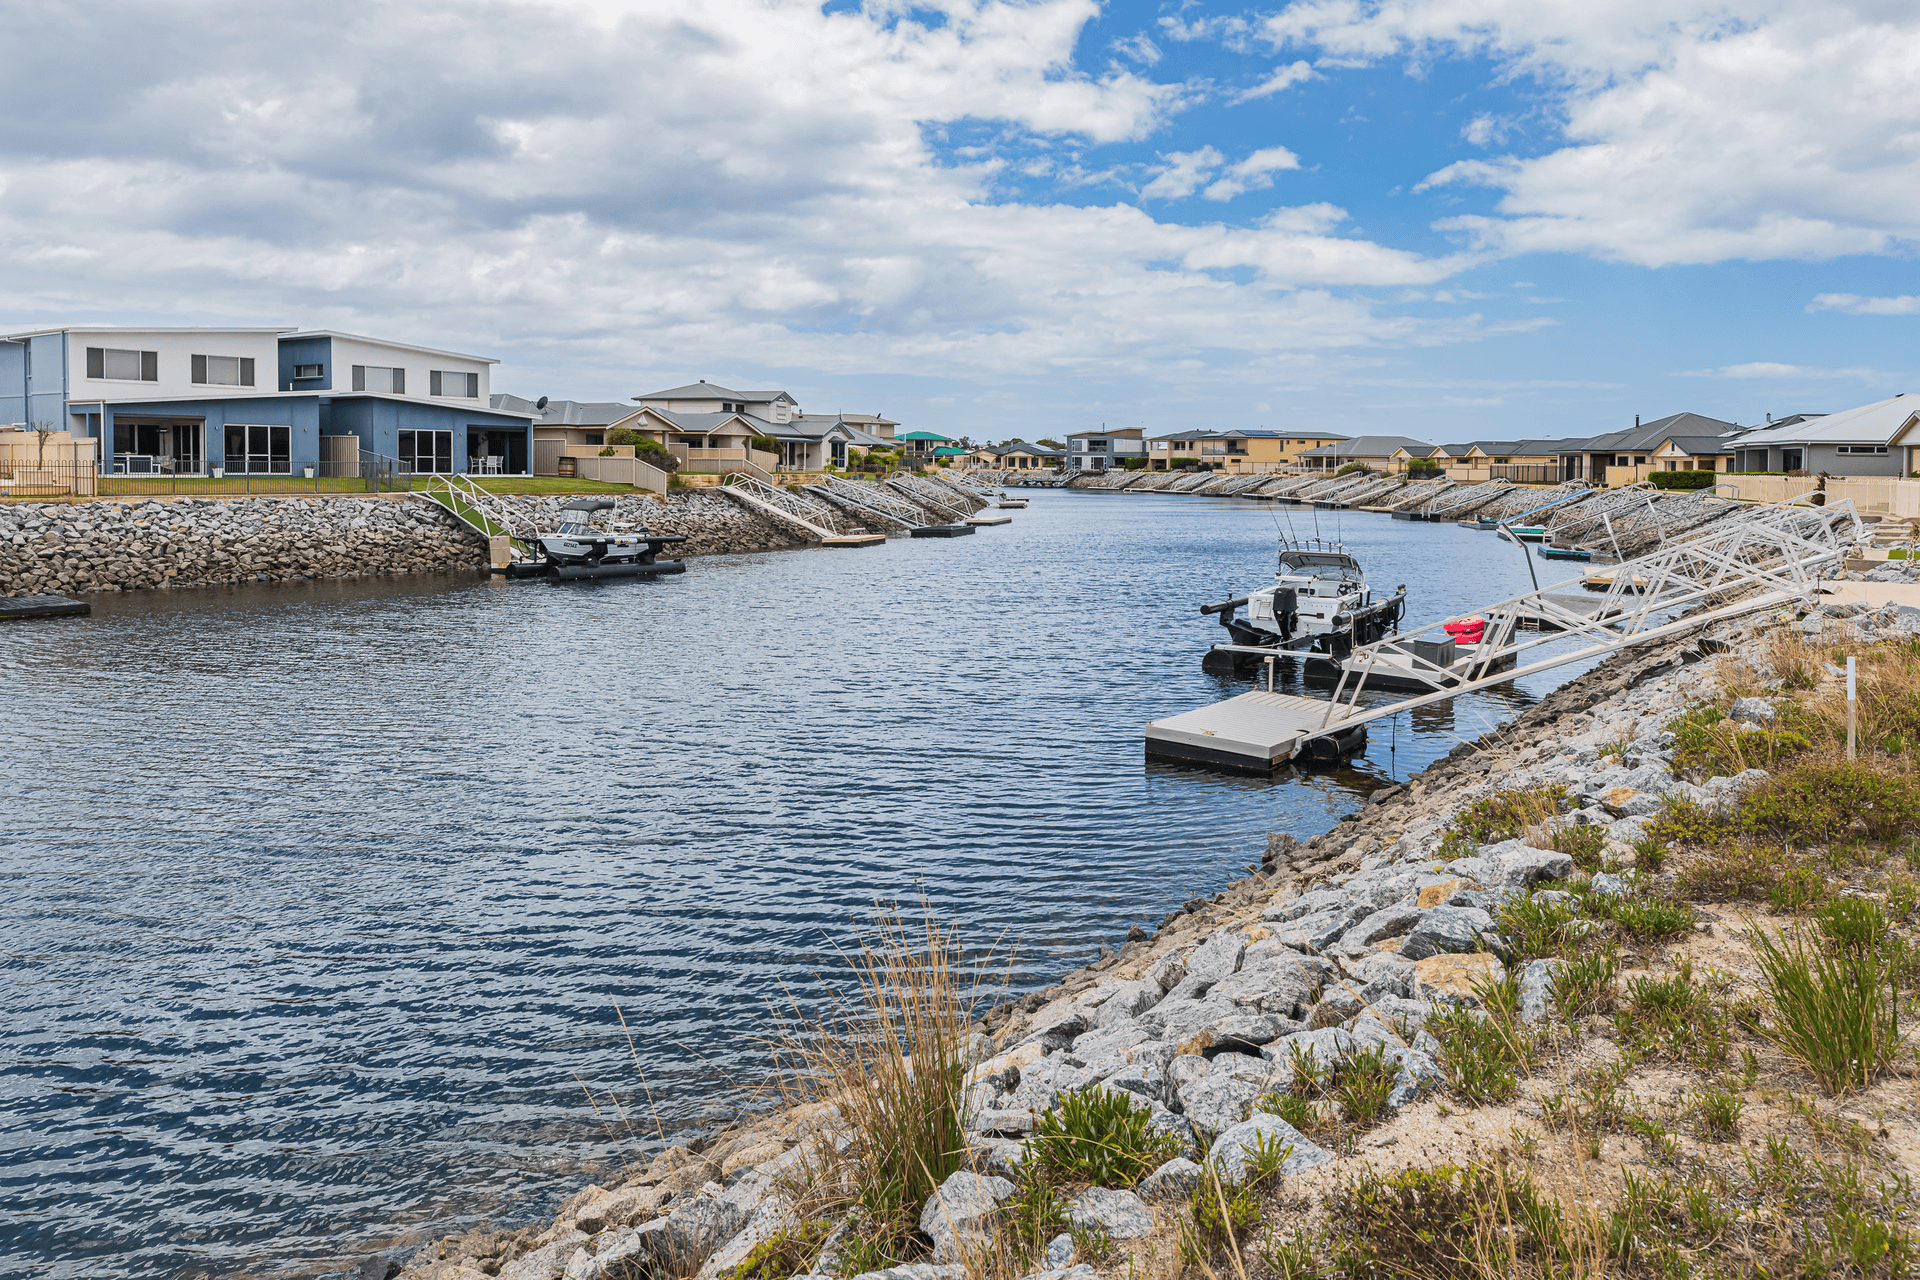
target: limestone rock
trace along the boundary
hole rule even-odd
[[[1529,963],[1520,975],[1519,1014],[1522,1021],[1535,1024],[1545,1022],[1552,1008],[1552,987],[1555,974],[1565,966],[1565,961],[1557,959],[1544,959]]]
[[[1495,980],[1504,975],[1504,967],[1496,956],[1486,953],[1436,954],[1417,961],[1414,967],[1416,977],[1422,988],[1439,994],[1464,999],[1473,999],[1472,983]]]
[[[1404,944],[1399,949],[1400,954],[1416,962],[1441,953],[1462,953],[1474,950],[1482,936],[1493,930],[1492,917],[1484,911],[1466,907],[1440,906],[1422,912]]]
[[[1310,1141],[1280,1117],[1264,1113],[1257,1113],[1249,1119],[1221,1133],[1209,1148],[1209,1159],[1230,1184],[1239,1184],[1248,1174],[1248,1158],[1262,1139],[1269,1144],[1277,1142],[1292,1146],[1292,1152],[1282,1164],[1279,1171],[1282,1175],[1291,1176],[1330,1161],[1335,1157]]]
[[[1166,1162],[1141,1181],[1138,1192],[1146,1199],[1178,1200],[1187,1198],[1198,1185],[1202,1170],[1196,1162],[1182,1157],[1177,1157]]]
[[[1111,1240],[1116,1241],[1139,1238],[1151,1234],[1154,1228],[1153,1214],[1140,1197],[1131,1191],[1092,1187],[1082,1193],[1067,1205],[1067,1216],[1072,1225],[1084,1229],[1094,1226],[1103,1229]]]
[[[927,1201],[920,1217],[919,1227],[934,1243],[934,1261],[954,1263],[966,1249],[984,1241],[1001,1203],[1014,1194],[1015,1184],[1006,1179],[962,1170],[950,1175]]]

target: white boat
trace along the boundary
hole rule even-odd
[[[684,561],[658,559],[661,546],[686,540],[684,535],[650,533],[642,525],[615,524],[604,530],[591,523],[596,512],[615,510],[614,500],[581,497],[562,507],[560,523],[553,532],[538,534],[528,541],[536,555],[513,563],[514,577],[551,576],[566,579],[659,575],[685,572]]]
[[[1405,606],[1405,585],[1393,594],[1376,600],[1368,587],[1362,567],[1340,544],[1316,543],[1282,544],[1274,583],[1219,604],[1202,606],[1202,615],[1217,614],[1236,645],[1315,653],[1343,659],[1355,645],[1368,644],[1396,631]],[[1244,607],[1245,619],[1236,615]]]

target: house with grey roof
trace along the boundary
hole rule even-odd
[[[1827,415],[1803,414],[1769,423],[1743,433],[1733,442],[1737,471],[1824,474],[1836,476],[1904,476],[1920,470],[1920,395],[1908,393]]]
[[[1586,479],[1614,486],[1639,481],[1655,470],[1735,470],[1732,436],[1741,429],[1735,424],[1686,411],[1643,423],[1637,418],[1633,429],[1559,442],[1562,473],[1564,479]]]
[[[1396,470],[1394,455],[1399,450],[1430,449],[1428,443],[1399,435],[1364,435],[1303,450],[1296,455],[1300,466],[1308,470],[1332,471],[1351,463],[1360,463],[1384,472]]]

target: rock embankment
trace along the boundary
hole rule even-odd
[[[1182,1152],[1126,1191],[1091,1187],[1065,1207],[1073,1224],[1086,1219],[1118,1244],[1154,1228],[1156,1203],[1177,1202],[1196,1186],[1204,1161],[1234,1181],[1263,1150],[1291,1146],[1280,1175],[1333,1174],[1361,1155],[1327,1148],[1258,1104],[1289,1082],[1308,1049],[1318,1070],[1331,1072],[1356,1054],[1383,1053],[1393,1070],[1389,1112],[1446,1089],[1427,1018],[1440,1009],[1475,1003],[1475,983],[1506,975],[1505,945],[1494,924],[1499,906],[1576,874],[1572,857],[1516,838],[1463,850],[1442,840],[1461,808],[1502,788],[1549,783],[1566,787],[1575,806],[1565,822],[1604,826],[1609,863],[1630,867],[1644,820],[1670,792],[1711,804],[1736,784],[1723,777],[1697,785],[1671,775],[1672,739],[1661,726],[1713,679],[1699,664],[1713,652],[1745,641],[1747,633],[1725,629],[1619,656],[1556,691],[1515,721],[1457,749],[1408,783],[1379,790],[1328,831],[1304,842],[1275,835],[1259,870],[1211,897],[1190,899],[1150,936],[1140,928],[1098,962],[987,1014],[972,1080],[969,1165],[940,1188],[922,1216],[933,1258],[858,1280],[959,1280],[970,1224],[991,1222],[1020,1179],[1027,1134],[1071,1092],[1095,1084],[1127,1092]],[[726,1276],[761,1242],[797,1222],[782,1178],[830,1123],[790,1113],[755,1119],[693,1148],[671,1148],[643,1169],[579,1193],[550,1226],[448,1237],[406,1257],[403,1280],[597,1280],[671,1256],[673,1275]],[[1062,1234],[1037,1277],[1089,1280],[1095,1275]],[[1522,1016],[1544,1017],[1547,976],[1528,964],[1522,974]],[[1627,879],[1594,876],[1600,892],[1628,891]],[[384,1277],[402,1263],[372,1257],[365,1268]]]
[[[68,505],[34,504],[0,506],[0,596],[143,589],[227,583],[455,570],[482,571],[488,566],[487,542],[440,506],[414,495],[350,497],[258,497],[242,499],[136,499]],[[800,540],[766,516],[744,510],[721,495],[674,492],[663,499],[621,495],[613,518],[688,537],[677,554],[695,556],[798,546]],[[553,524],[566,498],[515,497],[502,500],[525,511],[541,526]]]

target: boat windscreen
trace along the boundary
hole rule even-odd
[[[1362,574],[1359,566],[1352,556],[1340,552],[1284,550],[1279,554],[1280,573],[1321,578],[1359,578]]]

